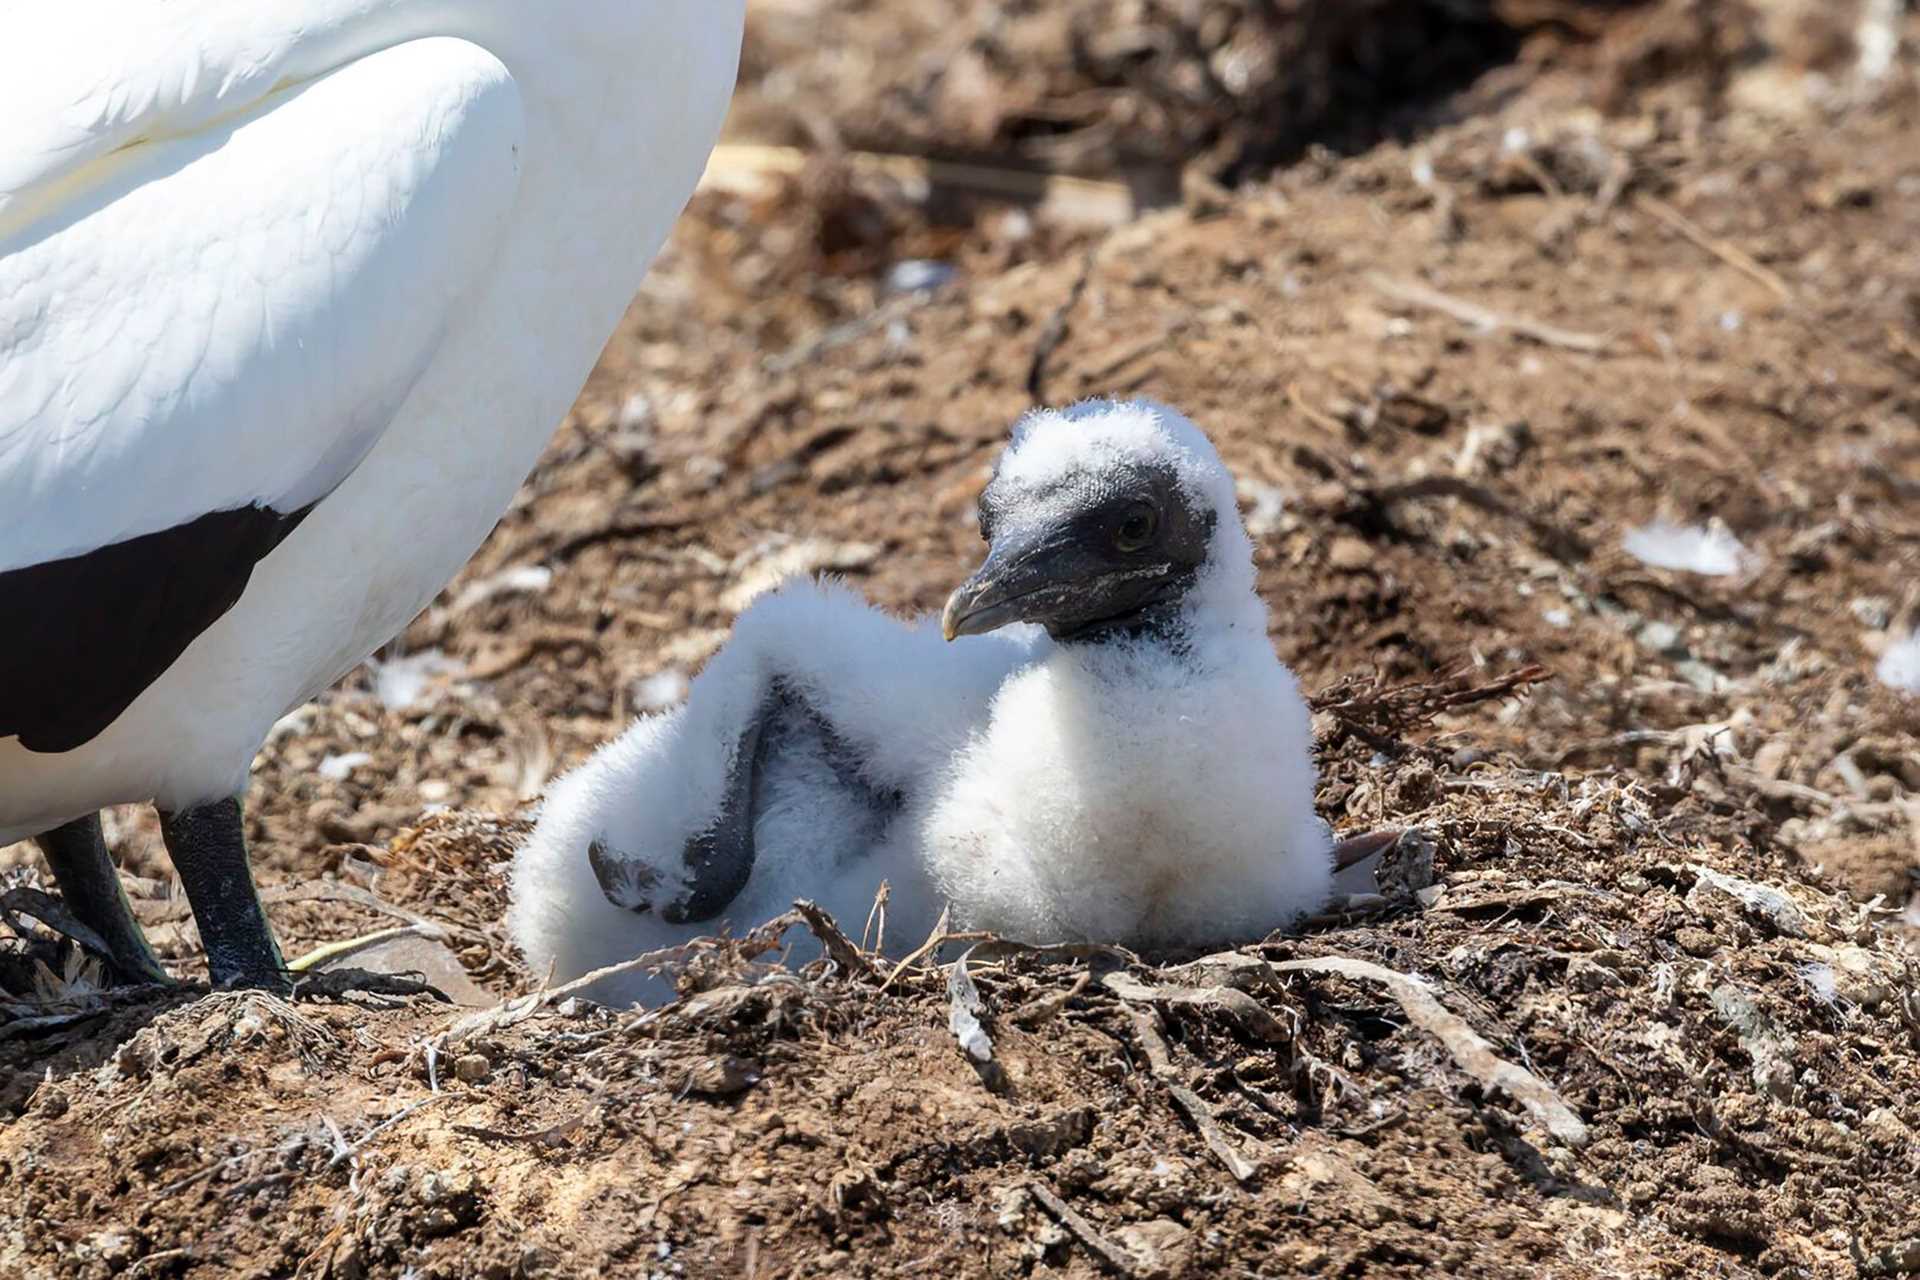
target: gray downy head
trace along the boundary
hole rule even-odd
[[[985,633],[1018,621],[1039,624],[1058,642],[1093,643],[1146,636],[1178,638],[1182,603],[1206,562],[1216,516],[1180,483],[1171,467],[1154,461],[1108,459],[1071,471],[1039,489],[1008,484],[998,472],[979,500],[980,529],[990,548],[985,562],[947,601],[942,620],[946,639]]]

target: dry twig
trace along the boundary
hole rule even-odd
[[[1484,332],[1507,331],[1546,345],[1590,353],[1604,352],[1610,343],[1608,337],[1563,329],[1523,317],[1510,316],[1412,281],[1396,279],[1376,272],[1367,276],[1368,281],[1377,291],[1407,306],[1438,311]]]
[[[1044,404],[1049,361],[1067,335],[1069,317],[1080,301],[1092,276],[1100,246],[1097,242],[1084,253],[1079,271],[1066,297],[1050,317],[1039,336],[1029,366],[1026,387],[1030,399],[1035,406]]]
[[[1036,1181],[1028,1184],[1027,1190],[1045,1211],[1069,1231],[1101,1262],[1118,1274],[1129,1277],[1137,1274],[1132,1260],[1127,1253],[1108,1239],[1057,1195]]]
[[[525,1143],[551,1149],[563,1146],[567,1138],[580,1128],[605,1096],[603,1090],[597,1092],[589,1099],[586,1107],[573,1116],[541,1130],[529,1132],[504,1131],[477,1125],[456,1123],[450,1127],[456,1132],[488,1142]]]
[[[1202,987],[1173,984],[1147,984],[1124,970],[1115,970],[1104,975],[1101,980],[1104,987],[1127,1002],[1204,1008],[1225,1015],[1253,1038],[1269,1043],[1288,1043],[1293,1039],[1295,1029],[1284,1022],[1246,992],[1226,985]]]
[[[1355,496],[1363,502],[1382,511],[1400,502],[1433,497],[1456,498],[1489,513],[1522,522],[1547,553],[1564,564],[1575,564],[1585,561],[1593,550],[1578,536],[1533,513],[1517,509],[1484,486],[1456,475],[1430,475],[1400,484],[1356,491]]]
[[[600,968],[557,987],[537,991],[458,1018],[437,1038],[443,1051],[476,1035],[499,1031],[530,1018],[542,1008],[576,994],[610,978],[637,972],[652,972],[717,947],[732,946],[748,959],[774,948],[787,929],[807,922],[796,912],[786,912],[737,939],[696,939],[680,946],[653,951],[627,961]]]
[[[1570,1147],[1584,1147],[1589,1137],[1587,1126],[1545,1082],[1527,1070],[1498,1057],[1488,1042],[1440,1002],[1426,981],[1356,958],[1337,955],[1277,962],[1273,965],[1278,971],[1329,973],[1383,984],[1417,1026],[1438,1038],[1460,1066],[1486,1087],[1502,1091],[1519,1102],[1542,1128]]]
[[[330,1118],[323,1117],[336,1139],[335,1152],[325,1168],[330,1171],[351,1160],[377,1138],[420,1111],[451,1096],[447,1094],[432,1094],[402,1110],[371,1128],[358,1139],[348,1143]]]
[[[1242,1153],[1227,1136],[1209,1104],[1180,1081],[1172,1060],[1171,1050],[1162,1032],[1159,1012],[1151,1007],[1128,1006],[1135,1033],[1146,1056],[1150,1073],[1163,1084],[1178,1109],[1199,1134],[1207,1148],[1238,1182],[1245,1184],[1257,1176],[1259,1164]]]
[[[871,961],[846,935],[828,913],[810,900],[795,900],[794,910],[804,921],[807,927],[821,943],[830,957],[849,975],[864,977],[873,975],[875,970]]]
[[[1465,706],[1516,695],[1553,677],[1546,668],[1535,663],[1478,685],[1466,683],[1463,673],[1449,672],[1431,680],[1390,685],[1378,677],[1349,676],[1310,696],[1311,710],[1331,716],[1340,730],[1377,747],[1390,746],[1442,714]],[[1336,745],[1338,738],[1322,747]]]
[[[882,995],[893,985],[894,981],[936,950],[951,937],[948,930],[950,915],[949,909],[943,908],[942,912],[925,941],[913,952],[892,967],[880,989]]]
[[[1008,1020],[1027,1029],[1032,1029],[1058,1016],[1074,1000],[1082,996],[1091,982],[1092,971],[1081,971],[1067,988],[1040,996],[1017,1008],[1008,1015]]]
[[[1131,219],[1137,211],[1133,192],[1123,183],[1023,169],[869,151],[849,150],[830,153],[832,163],[847,168],[856,179],[889,181],[912,195],[941,189],[974,193],[1044,208],[1070,222],[1085,225],[1118,225]],[[702,188],[753,190],[768,175],[797,176],[822,157],[800,148],[747,143],[724,143],[714,148],[700,183]]]
[[[1784,301],[1792,302],[1795,298],[1791,287],[1779,276],[1727,241],[1714,239],[1701,227],[1665,201],[1646,193],[1642,193],[1635,198],[1638,205],[1697,246],[1773,292]]]

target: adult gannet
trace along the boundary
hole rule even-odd
[[[108,803],[153,800],[220,985],[284,982],[283,964],[251,883],[237,798],[268,728],[395,634],[457,570],[493,525],[577,391],[698,178],[729,101],[741,40],[745,0],[95,0],[82,5],[16,4],[0,9],[0,844],[38,834],[70,908],[106,939],[123,971],[162,977],[119,891],[96,815]]]
[[[1256,938],[1321,905],[1331,888],[1330,834],[1314,813],[1310,718],[1294,678],[1273,651],[1231,476],[1202,432],[1170,407],[1136,400],[1033,413],[1020,423],[979,503],[987,560],[948,600],[942,619],[903,625],[834,584],[792,583],[752,604],[678,710],[643,719],[552,788],[533,834],[515,859],[509,929],[537,973],[565,980],[727,924],[748,928],[808,896],[845,919],[865,920],[880,881],[890,882],[888,939],[911,947],[948,902],[957,923],[1031,941],[1091,940],[1154,948]],[[661,995],[659,985],[637,977],[603,981],[596,995],[623,1001]]]

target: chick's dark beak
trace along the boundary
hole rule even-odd
[[[984,634],[1017,619],[1012,603],[1000,589],[1000,584],[982,574],[976,574],[949,596],[942,613],[942,632],[948,643],[964,635]]]
[[[1051,530],[1028,536],[1011,535],[996,539],[981,567],[949,597],[942,614],[942,631],[948,642],[965,635],[983,634],[1020,621],[1050,624],[1078,612],[1085,586],[1107,568],[1078,543]]]

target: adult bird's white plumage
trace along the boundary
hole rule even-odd
[[[17,5],[0,10],[0,843],[41,833],[68,896],[132,969],[153,970],[118,898],[91,813],[112,802],[156,802],[220,981],[269,979],[278,962],[247,881],[234,797],[271,723],[362,660],[428,602],[486,535],[573,398],[700,175],[732,91],[745,0],[98,0],[85,6]]]
[[[1295,679],[1273,652],[1231,476],[1204,435],[1176,411],[1150,402],[1095,402],[1023,419],[980,502],[988,559],[950,599],[943,619],[901,624],[836,585],[794,582],[753,604],[677,710],[643,719],[553,787],[514,869],[510,930],[536,971],[565,980],[727,925],[745,929],[810,896],[844,919],[864,920],[881,880],[889,882],[888,941],[914,946],[949,902],[958,923],[1033,941],[1093,940],[1156,948],[1249,938],[1286,926],[1324,901],[1331,883],[1330,834],[1314,813],[1311,723]],[[596,995],[623,1001],[663,995],[658,982],[628,976],[603,982]]]

